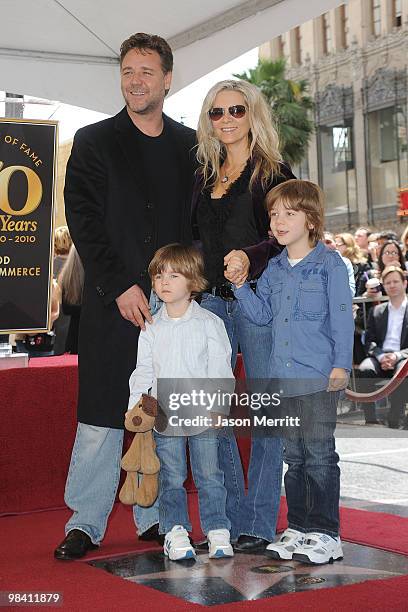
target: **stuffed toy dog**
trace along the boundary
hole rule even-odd
[[[158,478],[160,467],[160,463],[155,451],[155,444],[153,436],[153,429],[158,411],[157,400],[151,396],[143,394],[138,404],[126,413],[125,420],[125,428],[135,433],[133,440],[126,454],[122,457],[121,466],[123,470],[127,472],[126,479],[119,493],[119,498],[122,503],[130,505],[136,504],[143,507],[151,506],[156,500],[158,493]]]

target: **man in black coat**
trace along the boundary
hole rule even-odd
[[[365,346],[368,357],[359,365],[359,386],[361,391],[372,391],[374,380],[391,378],[408,357],[408,306],[406,293],[407,283],[404,273],[401,269],[395,266],[388,266],[382,274],[382,282],[386,293],[389,297],[389,302],[383,303],[370,310],[365,338]],[[407,397],[407,387],[406,382],[402,382],[390,396],[390,407],[387,419],[389,428],[398,428],[402,421]],[[375,412],[375,403],[363,404],[367,424],[373,424],[378,423]]]
[[[66,486],[65,499],[73,514],[66,526],[66,537],[54,553],[57,559],[78,559],[101,542],[115,498],[119,480],[123,437],[123,423],[128,404],[129,391],[128,380],[136,364],[138,335],[146,320],[151,321],[148,299],[150,288],[147,267],[156,249],[171,242],[190,242],[190,202],[195,163],[195,132],[162,114],[164,98],[170,87],[173,63],[172,51],[166,41],[157,36],[138,33],[122,43],[120,57],[121,87],[126,106],[117,116],[78,130],[66,172],[65,195],[66,215],[71,234],[85,269],[85,281],[79,335],[79,380],[78,427]],[[157,522],[157,511],[153,510],[150,518],[147,510],[143,515],[144,525],[138,524],[139,532],[144,532]]]

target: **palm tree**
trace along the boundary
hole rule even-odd
[[[313,122],[309,117],[309,111],[313,109],[313,100],[307,93],[308,82],[305,80],[295,81],[285,78],[286,62],[284,58],[273,61],[260,59],[257,66],[241,74],[234,74],[235,77],[245,80],[259,87],[271,106],[278,129],[281,141],[281,151],[283,159],[292,164],[297,164],[301,162],[307,151],[309,140],[314,128]]]

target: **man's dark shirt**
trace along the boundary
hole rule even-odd
[[[162,133],[156,137],[147,136],[135,127],[135,135],[145,178],[144,185],[148,199],[154,205],[156,224],[156,234],[153,238],[154,249],[179,240],[180,235],[182,207],[183,203],[177,196],[181,190],[181,178],[179,174],[179,164],[176,156],[177,152],[165,126]]]

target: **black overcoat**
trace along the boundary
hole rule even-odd
[[[160,246],[156,242],[158,220],[154,203],[148,197],[135,136],[135,128],[125,108],[117,116],[78,130],[67,167],[64,195],[67,223],[85,269],[85,282],[79,334],[79,380],[78,421],[88,424],[116,428],[123,428],[123,416],[127,408],[129,392],[128,381],[136,363],[139,329],[120,315],[115,299],[136,282],[149,296],[151,284],[146,270],[155,250]],[[174,155],[180,165],[181,186],[179,196],[183,206],[183,216],[179,235],[174,237],[174,241],[191,242],[190,204],[195,164],[195,132],[165,116],[163,117],[174,144]]]

